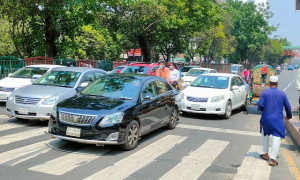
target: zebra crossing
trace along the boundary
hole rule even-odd
[[[2,152],[0,150],[0,166],[6,166],[13,167],[23,163],[30,162],[25,168],[32,173],[42,173],[51,176],[57,177],[66,175],[80,169],[89,168],[90,164],[94,164],[108,159],[110,155],[115,149],[111,147],[98,147],[90,145],[85,145],[75,150],[62,153],[63,147],[68,147],[71,143],[57,139],[49,139],[38,142],[30,143],[25,146]],[[86,180],[103,179],[134,179],[133,175],[156,163],[158,159],[167,155],[172,157],[171,151],[180,149],[184,147],[184,143],[192,138],[185,135],[180,135],[173,133],[167,134],[156,140],[150,142],[144,147],[139,147],[131,152],[124,151],[121,159],[116,158],[115,162],[109,164],[103,168],[94,167],[95,170],[91,172],[87,171],[82,172],[85,178],[77,178]],[[164,173],[159,176],[144,178],[147,179],[154,179],[167,180],[172,179],[193,180],[200,179],[222,155],[223,152],[228,151],[233,147],[233,143],[228,140],[208,138],[200,144],[196,144],[189,149],[180,157],[173,157],[179,161],[174,161],[171,168],[166,168]],[[240,161],[240,165],[235,168],[235,174],[229,174],[234,180],[255,179],[271,179],[272,169],[267,163],[259,158],[261,147],[260,145],[249,145],[249,149],[243,152],[244,156]],[[46,136],[43,131],[47,131],[47,127],[41,127],[2,136],[0,140],[0,148],[8,145],[12,143],[17,143],[38,136]],[[182,124],[178,124],[177,128],[187,130],[215,132],[242,135],[249,137],[257,138],[259,133],[216,128],[205,127]],[[11,124],[0,125],[0,132],[23,127],[27,125]],[[43,161],[37,164],[33,163],[38,157],[42,157]],[[56,157],[52,155],[48,157],[48,153],[57,154],[61,154]],[[294,179],[292,174],[286,179]]]

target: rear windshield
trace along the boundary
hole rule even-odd
[[[149,66],[127,66],[127,67],[123,69],[121,73],[133,73],[144,74],[148,74],[149,68]]]

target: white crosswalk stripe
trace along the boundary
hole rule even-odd
[[[271,166],[269,166],[267,162],[262,160],[259,155],[261,155],[257,152],[260,152],[262,148],[263,147],[259,146],[252,145],[249,150],[241,165],[238,169],[238,171],[234,179],[237,180],[256,180],[269,179],[271,171]]]
[[[0,125],[0,131],[8,130],[16,128],[23,127],[29,124],[18,124],[8,123],[10,124],[6,124]]]
[[[48,152],[51,148],[45,145],[50,142],[51,142],[52,146],[54,146],[58,148],[66,144],[66,142],[61,141],[57,139],[58,140],[49,140],[40,142],[26,146],[15,149],[1,153],[0,154],[0,164],[6,163],[4,164],[8,165],[13,166],[17,164],[33,158],[41,154]]]
[[[36,129],[35,129],[18,133],[13,134],[4,136],[1,137],[0,145],[4,145],[9,144],[11,143],[20,141],[34,137],[39,136],[40,136],[42,133],[43,135],[45,130],[46,132],[47,128],[38,128]]]
[[[156,158],[172,149],[175,145],[179,144],[184,141],[187,137],[178,136],[174,135],[168,135],[151,144],[144,148],[125,158],[116,163],[112,166],[110,166],[86,178],[86,180],[105,179],[124,179],[140,169],[146,166],[156,159]]]
[[[211,164],[226,147],[226,146],[230,143],[226,141],[212,140],[209,139],[202,145],[196,150],[192,152],[187,156],[184,157],[181,162],[168,172],[162,177],[161,176],[160,180],[168,180],[172,179],[181,180],[187,180],[185,179],[191,180],[195,180],[199,178],[200,176]]]
[[[73,153],[57,158],[42,164],[29,168],[31,170],[50,174],[57,175],[62,175],[74,169],[79,166],[84,165],[95,159],[109,151],[109,149],[98,149],[98,153],[95,153],[95,151],[93,151],[91,147],[87,147],[87,148],[82,149]]]

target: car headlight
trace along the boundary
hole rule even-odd
[[[45,100],[41,103],[44,105],[52,105],[56,104],[57,100],[58,100],[58,96],[52,96],[45,98]]]
[[[99,124],[99,126],[111,125],[119,123],[122,121],[124,114],[123,112],[115,112],[117,113],[107,115],[103,118]]]
[[[58,106],[54,105],[52,111],[51,115],[52,114],[56,119],[57,117],[57,107]]]
[[[218,102],[224,99],[224,95],[219,95],[221,96],[214,96],[211,101],[212,102]]]
[[[9,97],[8,95],[8,100],[12,101],[14,96],[14,93],[10,93]]]
[[[12,92],[15,88],[8,88],[4,87],[3,86],[2,91],[8,92]]]

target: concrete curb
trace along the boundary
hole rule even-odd
[[[300,121],[298,120],[296,119],[298,118],[292,117],[293,118],[289,120],[285,120],[286,127],[289,132],[292,136],[294,140],[295,140],[299,147],[300,147]]]

